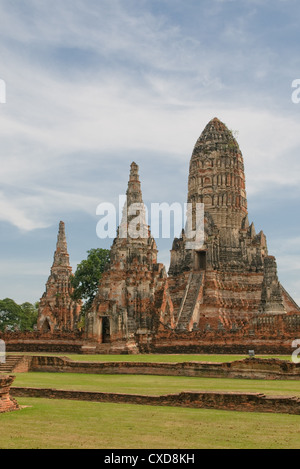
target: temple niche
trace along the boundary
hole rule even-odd
[[[77,331],[77,325],[80,317],[81,307],[81,302],[75,302],[71,297],[73,290],[71,285],[72,269],[70,265],[65,232],[65,226],[64,222],[60,222],[56,248],[50,275],[46,284],[46,290],[41,299],[39,304],[38,325],[38,330],[43,333],[66,332],[73,332]]]

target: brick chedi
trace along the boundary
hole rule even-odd
[[[42,332],[73,332],[77,330],[77,325],[80,315],[81,303],[75,302],[71,296],[73,289],[71,285],[72,269],[70,265],[65,232],[65,224],[60,222],[56,249],[50,275],[46,285],[46,290],[41,299],[39,304],[38,329]]]
[[[191,159],[188,186],[188,202],[192,208],[193,218],[193,229],[196,228],[195,217],[197,204],[204,204],[204,244],[191,250],[186,231],[182,232],[181,239],[174,239],[169,272],[169,289],[173,302],[177,330],[204,330],[212,327],[214,330],[236,324],[237,318],[259,313],[274,315],[299,312],[299,308],[279,283],[275,258],[268,255],[266,237],[262,231],[257,235],[253,224],[249,225],[248,216],[243,157],[238,144],[231,131],[216,118],[209,122],[196,143]]]
[[[115,344],[115,349],[126,350],[134,352],[140,336],[144,338],[156,329],[162,315],[167,323],[172,322],[172,312],[169,304],[171,301],[166,292],[167,278],[165,267],[157,262],[157,247],[146,221],[139,176],[139,167],[133,162],[131,167],[127,193],[127,200],[123,210],[123,217],[111,249],[111,261],[108,269],[101,278],[98,291],[91,309],[87,316],[87,337],[101,343],[110,342]]]

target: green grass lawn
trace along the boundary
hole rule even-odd
[[[291,415],[231,412],[210,410],[109,404],[24,398],[19,398],[19,404],[28,407],[16,412],[0,415],[0,449],[171,449],[300,449],[300,417]]]
[[[92,355],[68,354],[34,353],[25,353],[24,355],[64,356],[76,361],[106,362],[153,362],[157,363],[158,362],[169,363],[197,361],[208,362],[229,362],[246,359],[249,355],[216,355],[194,354],[169,354],[123,355]],[[257,355],[257,358],[279,358],[277,359],[292,361],[291,355]],[[12,355],[14,353],[8,353]]]
[[[198,361],[201,362],[231,362],[248,358],[248,355],[202,355],[196,354],[190,355],[175,354],[171,355],[152,354],[148,355],[66,355],[74,361],[99,361],[112,362],[116,361],[137,362],[165,362],[169,363]],[[256,356],[262,358],[277,358],[291,361],[291,356]]]
[[[18,403],[24,407],[20,411],[0,415],[0,449],[179,449],[300,449],[300,416],[277,414],[234,412],[214,410],[161,407],[26,398],[18,398]],[[62,389],[158,395],[188,391],[221,391],[258,392],[270,395],[300,396],[300,381],[258,380],[130,375],[107,375],[56,373],[25,373],[16,375],[14,386],[53,388]],[[127,361],[170,362],[197,361],[226,362],[246,358],[240,355],[172,355],[96,356],[68,355],[71,359],[89,361]],[[291,357],[277,357],[290,360]]]
[[[300,381],[282,380],[258,380],[236,379],[162,376],[130,375],[104,375],[61,373],[34,373],[17,374],[14,386],[25,387],[50,388],[72,390],[92,391],[105,392],[154,395],[158,395],[174,393],[178,393],[182,391],[226,391],[249,392],[258,392],[270,395],[277,395],[300,396]]]

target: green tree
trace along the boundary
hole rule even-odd
[[[109,250],[97,248],[89,250],[87,259],[82,261],[77,267],[77,269],[71,281],[71,283],[74,289],[72,296],[75,301],[82,300],[86,300],[81,312],[85,313],[91,306],[96,295],[99,283],[103,273],[110,262],[110,252]]]
[[[38,302],[34,304],[28,303],[30,302],[26,302],[21,305],[22,314],[21,315],[21,320],[20,329],[23,331],[27,330],[28,331],[32,331],[37,323],[38,315]]]
[[[20,329],[20,318],[22,315],[22,308],[11,299],[7,298],[0,301],[0,331],[4,332],[6,330],[13,330]]]
[[[28,302],[23,303],[22,305],[18,305],[14,300],[7,298],[0,301],[0,331],[10,330],[12,331],[16,330],[25,331],[32,331],[37,322],[38,312],[38,303],[33,305]]]

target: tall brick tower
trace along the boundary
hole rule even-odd
[[[196,204],[204,204],[204,244],[198,249],[189,249],[187,236],[184,230],[180,239],[175,239],[172,247],[169,275],[170,290],[177,320],[177,329],[190,330],[201,327],[221,327],[236,321],[236,317],[256,313],[281,314],[295,308],[278,281],[276,259],[268,255],[266,238],[263,232],[256,234],[254,224],[249,225],[248,216],[243,157],[238,144],[231,132],[219,119],[215,118],[208,123],[196,144],[191,159],[188,186],[188,201],[192,206],[194,216],[196,211]]]
[[[101,278],[98,291],[91,309],[87,315],[87,337],[102,343],[113,343],[115,351],[129,351],[133,354],[137,349],[137,342],[140,337],[144,337],[151,333],[155,327],[155,322],[159,322],[159,310],[167,281],[167,276],[165,268],[162,264],[157,263],[157,247],[146,222],[138,166],[135,162],[131,164],[127,193],[127,202],[124,207],[122,219],[115,239],[111,248],[111,261],[108,269]]]
[[[56,249],[54,255],[54,259],[50,275],[46,284],[46,290],[39,303],[38,329],[43,332],[68,331],[75,331],[80,316],[81,304],[73,301],[71,297],[72,291],[71,283],[72,269],[70,265],[65,232],[65,224],[60,221]]]
[[[219,230],[224,233],[229,230],[239,230],[248,214],[247,209],[247,203],[245,187],[245,180],[243,156],[233,135],[224,124],[216,118],[209,122],[195,145],[190,164],[188,192],[188,202],[194,203],[199,202],[205,204],[205,210]]]

